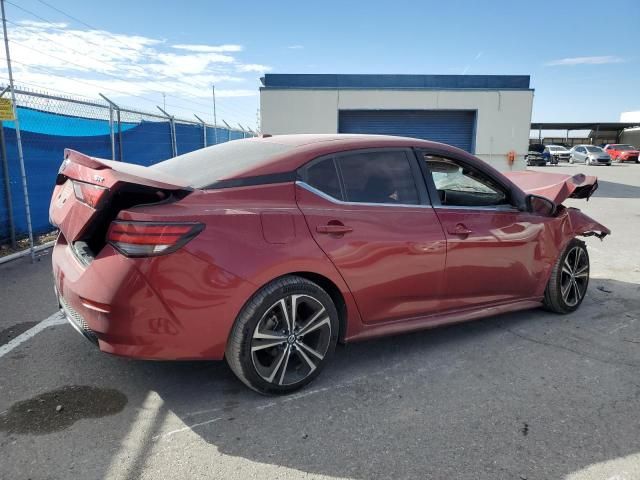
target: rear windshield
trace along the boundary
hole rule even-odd
[[[273,157],[291,150],[296,147],[289,145],[284,145],[262,141],[236,140],[209,147],[178,156],[149,167],[184,180],[193,188],[205,188],[221,180],[226,179],[238,174],[243,174],[264,163]]]

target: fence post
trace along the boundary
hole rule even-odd
[[[119,106],[112,101],[101,93],[98,94],[109,103],[110,123],[110,132],[112,155],[112,160],[115,160],[115,135],[113,123],[113,110],[116,109],[118,128],[118,160],[123,161],[122,133],[121,125],[121,121],[120,110]]]
[[[112,156],[111,160],[115,160],[115,143],[114,126],[114,122],[113,107],[110,103],[109,108],[109,119],[110,135],[110,139]]]
[[[198,115],[194,114],[195,117],[202,123],[203,133],[203,148],[206,148],[207,146],[207,139],[206,124]]]
[[[117,120],[118,128],[118,146],[119,156],[118,160],[122,162],[124,159],[123,146],[122,135],[121,112],[119,107],[116,107]]]
[[[229,124],[224,120],[222,120],[225,125],[227,128],[228,140],[226,141],[231,141],[231,128]]]
[[[175,117],[169,114],[164,110],[158,106],[157,107],[169,120],[170,131],[172,151],[173,157],[177,156],[177,143],[175,127]]]

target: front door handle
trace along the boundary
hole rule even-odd
[[[472,230],[468,229],[465,224],[459,223],[453,227],[449,227],[448,229],[448,233],[451,234],[455,235],[466,236],[472,233]]]
[[[326,234],[341,235],[352,232],[353,228],[340,223],[330,223],[326,225],[319,225],[315,228],[317,233]]]

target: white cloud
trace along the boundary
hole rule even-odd
[[[291,45],[286,47],[289,49],[295,50],[304,49],[304,46],[299,44],[295,44],[297,45]]]
[[[228,44],[215,46],[196,44],[177,44],[172,46],[172,48],[190,51],[195,52],[216,53],[220,53],[241,52],[244,48],[240,45]]]
[[[545,64],[547,66],[564,66],[587,65],[598,65],[605,64],[622,63],[625,61],[623,58],[615,56],[583,56],[581,57],[570,57],[551,61]]]
[[[269,66],[243,62],[235,55],[243,50],[242,45],[230,44],[211,45],[199,44],[170,44],[163,40],[137,35],[118,34],[102,30],[80,30],[63,23],[47,23],[31,21],[22,21],[9,32],[16,85],[36,86],[54,93],[65,92],[97,99],[100,92],[124,105],[145,110],[155,110],[154,104],[164,93],[183,108],[185,114],[198,113],[203,116],[208,114],[212,83],[216,84],[216,98],[231,98],[225,120],[254,124],[258,90],[249,88],[256,84],[256,74],[270,70]],[[6,82],[6,66],[0,63],[0,83]],[[249,97],[241,103],[239,97]],[[243,107],[234,106],[238,101]],[[221,107],[224,112],[224,100]]]
[[[263,73],[271,70],[272,68],[268,66],[259,64],[241,64],[237,66],[237,71],[242,72],[254,72]]]

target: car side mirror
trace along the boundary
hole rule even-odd
[[[546,197],[530,194],[525,197],[525,201],[526,209],[528,212],[544,216],[552,216],[555,214],[557,207],[555,203]]]

